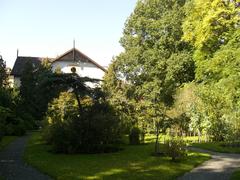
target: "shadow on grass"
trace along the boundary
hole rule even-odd
[[[231,177],[231,180],[239,180],[240,178],[240,169],[239,169],[233,173]]]

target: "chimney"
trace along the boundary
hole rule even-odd
[[[17,57],[18,59],[19,50],[17,48]]]
[[[75,38],[73,41],[73,61],[75,61]]]

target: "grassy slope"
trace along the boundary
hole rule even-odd
[[[35,133],[29,142],[25,154],[25,158],[27,162],[53,177],[57,179],[128,179],[173,179],[192,169],[195,166],[210,158],[209,155],[197,153],[190,153],[187,159],[177,163],[172,162],[166,157],[154,157],[150,155],[153,150],[153,144],[134,146],[125,146],[123,151],[115,153],[86,155],[81,154],[79,155],[75,155],[53,154],[47,151],[50,147],[42,144],[39,133]]]
[[[228,153],[240,153],[240,147],[224,147],[220,145],[223,143],[215,142],[211,142],[209,143],[198,143],[192,144],[192,146],[197,147],[204,149],[205,149],[217,152]]]
[[[4,136],[2,140],[0,142],[0,150],[1,150],[13,141],[18,137],[16,136]]]

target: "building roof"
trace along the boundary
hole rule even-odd
[[[91,63],[98,67],[99,68],[103,71],[106,72],[107,70],[102,66],[97,63],[89,57],[77,49],[73,48],[63,54],[59,56],[51,61],[53,64],[56,61],[78,61]]]
[[[73,48],[61,55],[56,58],[47,58],[49,59],[51,63],[53,63],[57,61],[78,61],[91,63],[102,70],[102,71],[106,72],[106,69],[87,56],[78,50],[74,48]],[[18,56],[12,69],[11,74],[12,75],[16,77],[20,77],[22,74],[24,67],[27,62],[31,62],[33,65],[33,66],[37,68],[45,58],[39,57],[34,57]]]
[[[41,63],[44,58],[38,57],[32,57],[18,56],[13,67],[12,72],[11,70],[11,75],[18,77],[21,76],[25,65],[26,65],[27,62],[31,62],[32,63],[34,67],[38,67]]]

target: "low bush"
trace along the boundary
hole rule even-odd
[[[213,121],[211,127],[209,128],[209,132],[211,136],[211,139],[214,141],[220,142],[221,141],[225,141],[231,139],[232,136],[233,138],[233,130],[230,123],[225,121],[226,120],[220,119],[216,120],[218,121]]]
[[[25,122],[20,118],[16,116],[14,112],[8,108],[2,107],[0,105],[0,126],[1,134],[4,135],[15,135],[19,136],[25,134],[26,130]]]
[[[186,145],[184,141],[182,141],[184,140],[176,137],[174,137],[166,141],[166,152],[167,156],[171,157],[173,162],[174,161],[175,161],[185,157],[187,155],[186,150]]]
[[[139,128],[135,127],[133,127],[130,132],[129,137],[129,143],[133,145],[141,144],[140,143],[140,138],[141,132]]]

